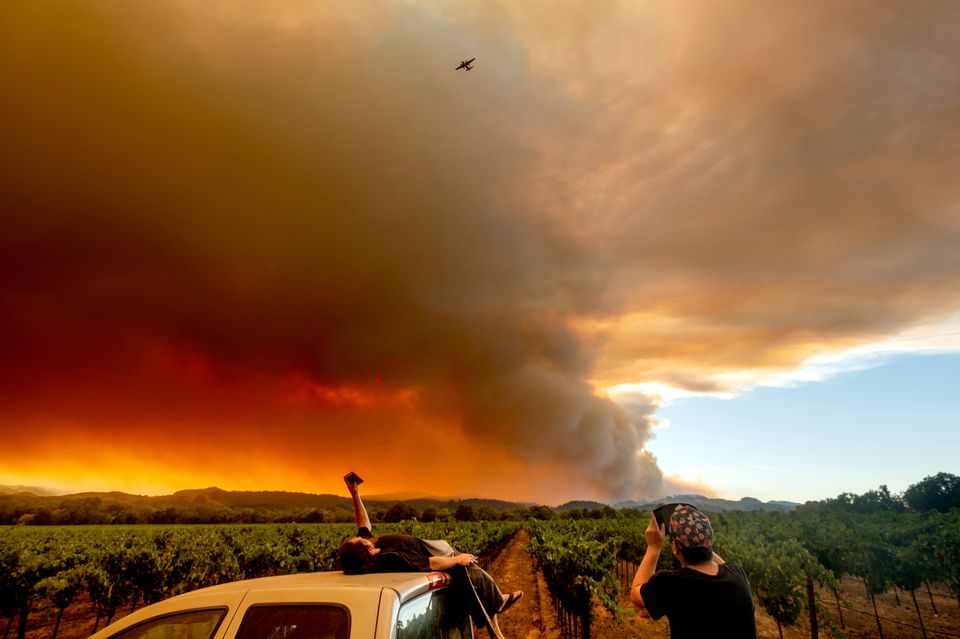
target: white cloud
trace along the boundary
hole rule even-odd
[[[709,397],[719,399],[735,399],[757,388],[783,388],[826,381],[837,376],[881,366],[895,357],[906,355],[927,355],[960,352],[960,317],[954,316],[940,322],[915,327],[887,339],[810,357],[799,366],[791,369],[770,370],[747,369],[718,374],[712,378],[723,391],[699,391],[682,388],[659,382],[649,382],[617,384],[603,389],[613,400],[626,404],[637,398],[655,402],[657,410],[679,399],[694,397]],[[669,424],[663,420],[654,426],[662,429]]]

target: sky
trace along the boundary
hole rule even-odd
[[[960,76],[960,10],[954,2],[529,2],[188,1],[40,3],[12,0],[0,6],[0,215],[0,484],[161,494],[188,487],[343,493],[341,475],[354,469],[374,492],[418,491],[542,502],[655,498],[682,492],[804,501],[888,485],[895,491],[939,471],[960,473],[957,402],[949,396],[960,365]],[[475,56],[473,71],[453,70]]]
[[[808,383],[779,388],[758,388],[734,398],[691,397],[679,399],[659,412],[665,423],[649,446],[662,464],[692,482],[709,480],[712,484],[724,487],[723,494],[734,499],[746,495],[766,500],[789,499],[800,503],[846,492],[861,494],[884,485],[897,494],[938,468],[957,474],[957,416],[960,412],[960,398],[954,389],[960,376],[960,355],[926,355],[895,357],[881,365],[845,373],[820,383]],[[693,445],[689,442],[714,442],[714,446]],[[904,389],[909,389],[909,401],[903,401]]]

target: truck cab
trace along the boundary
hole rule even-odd
[[[322,572],[269,577],[232,582],[189,592],[143,608],[98,631],[89,639],[473,639],[473,629],[463,597],[453,590],[450,576],[442,572],[345,575],[341,572]]]

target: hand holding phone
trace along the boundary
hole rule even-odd
[[[683,505],[693,507],[688,504],[680,503],[667,503],[659,506],[652,511],[658,525],[666,525],[666,530],[669,535],[669,524],[670,518],[677,507]]]
[[[654,516],[651,515],[649,524],[645,532],[645,538],[647,543],[648,549],[651,548],[655,550],[661,548],[664,543],[665,533],[663,525],[659,524]]]

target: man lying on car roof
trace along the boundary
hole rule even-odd
[[[496,639],[503,639],[496,616],[504,613],[523,596],[522,590],[503,596],[494,579],[477,565],[477,558],[471,554],[458,552],[445,540],[424,540],[411,535],[391,534],[373,537],[369,516],[357,490],[361,481],[355,473],[350,473],[343,478],[352,497],[358,528],[357,536],[344,540],[338,551],[338,562],[345,574],[359,574],[373,572],[417,572],[448,571],[454,580],[454,585],[466,598],[475,626],[486,627]],[[461,566],[463,570],[453,570]]]

